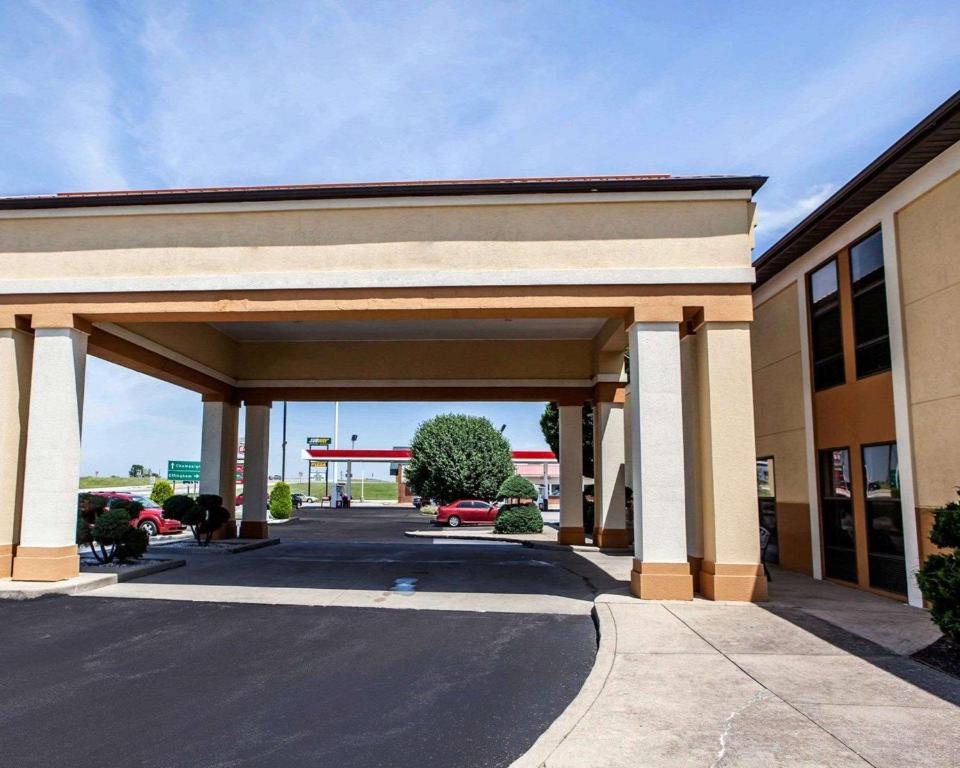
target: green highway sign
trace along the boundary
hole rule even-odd
[[[168,462],[167,479],[176,481],[187,482],[199,482],[201,465],[199,461],[176,461],[172,460]]]
[[[307,446],[329,446],[332,441],[332,437],[307,437]]]

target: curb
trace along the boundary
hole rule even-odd
[[[85,566],[80,572],[86,574],[111,576],[115,578],[115,582],[125,582],[186,565],[186,561],[181,559],[153,558],[147,558],[140,564],[122,569],[113,569],[101,566]]]
[[[588,545],[571,545],[525,539],[504,535],[495,536],[468,533],[453,535],[434,534],[427,531],[406,531],[403,536],[412,538],[444,540],[444,539],[456,540],[474,541],[516,543],[529,548],[558,551],[591,552],[598,552],[612,554],[625,554],[634,552],[633,548],[601,548]]]
[[[281,539],[263,539],[261,540],[254,540],[235,546],[231,546],[228,551],[228,554],[236,554],[281,544]]]
[[[76,577],[60,582],[15,582],[7,580],[0,581],[0,599],[19,600],[30,600],[49,595],[74,595],[112,585],[118,583],[117,575],[100,573],[96,574],[84,573]]]
[[[542,768],[567,737],[578,725],[591,709],[605,686],[612,669],[616,652],[616,624],[609,604],[595,602],[593,612],[598,634],[598,648],[593,668],[578,693],[566,708],[526,752],[511,764],[510,768]]]

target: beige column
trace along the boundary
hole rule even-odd
[[[703,324],[697,333],[698,359],[700,444],[704,558],[700,578],[700,592],[709,599],[750,601],[763,600],[767,595],[767,585],[760,559],[755,466],[755,447],[750,342],[750,325],[746,322],[712,322]]]
[[[70,578],[79,574],[79,560],[76,543],[77,510],[81,429],[87,333],[72,327],[37,327],[34,334],[31,389],[24,473],[20,541],[14,557],[13,578],[18,580],[53,581]]]
[[[243,515],[239,533],[241,538],[268,538],[267,505],[270,404],[248,403],[246,404],[245,425],[245,447]]]
[[[689,333],[680,340],[684,450],[686,529],[687,555],[695,591],[700,591],[699,577],[703,559],[703,525],[702,520],[699,453],[700,448],[698,381],[698,351],[696,334]]]
[[[0,327],[0,578],[9,578],[12,574],[14,549],[19,541],[29,402],[33,339],[31,334],[16,327],[16,323],[10,317],[9,327]]]
[[[595,503],[594,545],[604,548],[624,548],[629,546],[629,539],[626,529],[624,479],[625,438],[622,389],[617,389],[617,393],[612,398],[614,402],[599,401],[595,404],[594,417],[594,450],[595,462],[594,495]]]
[[[693,582],[687,557],[687,541],[685,529],[685,485],[679,324],[675,322],[636,322],[628,328],[630,360],[633,477],[635,482],[634,501],[634,559],[631,576],[631,592],[640,598],[691,600],[693,596]]]
[[[559,405],[560,462],[560,525],[558,540],[561,544],[580,545],[585,543],[583,513],[583,493],[582,489],[583,467],[583,452],[582,405]]]
[[[236,468],[238,441],[239,405],[211,397],[205,396],[203,403],[201,451],[200,493],[217,495],[223,498],[223,505],[234,518],[236,503]],[[216,538],[226,539],[237,537],[236,521],[232,520],[215,534]]]

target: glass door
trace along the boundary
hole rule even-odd
[[[762,560],[774,564],[779,564],[779,548],[778,541],[774,463],[773,457],[758,458],[756,462],[758,497],[761,550]]]
[[[845,448],[823,450],[819,451],[821,497],[820,508],[824,556],[824,576],[857,583],[856,530],[853,505],[849,450]]]
[[[864,474],[865,505],[870,586],[903,595],[907,592],[906,569],[904,551],[903,513],[901,508],[897,447],[895,443],[862,447]]]

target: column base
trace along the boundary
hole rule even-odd
[[[5,545],[0,545],[0,579],[5,578],[10,578],[12,574],[13,564],[13,544],[7,544]]]
[[[232,518],[214,533],[212,539],[215,540],[224,540],[237,538],[237,521]]]
[[[76,544],[58,547],[39,547],[19,546],[13,559],[12,575],[14,580],[49,582],[69,579],[79,575],[79,557]]]
[[[241,521],[239,532],[239,538],[246,539],[265,539],[269,538],[268,525],[267,521]]]
[[[736,601],[753,602],[767,600],[767,581],[761,564],[731,564],[715,563],[704,559],[700,576],[700,593],[707,599],[722,601]]]
[[[694,593],[700,592],[700,576],[703,562],[703,558],[699,556],[688,556],[688,563],[690,568],[690,572],[693,580]]]
[[[593,541],[594,545],[600,548],[622,549],[629,548],[630,544],[628,533],[626,529],[598,528],[594,528]]]
[[[631,593],[642,599],[669,600],[693,600],[693,581],[688,563],[658,563],[644,562],[634,559],[631,575]]]
[[[585,534],[582,526],[578,527],[560,527],[558,534],[558,543],[568,545],[585,545]]]

